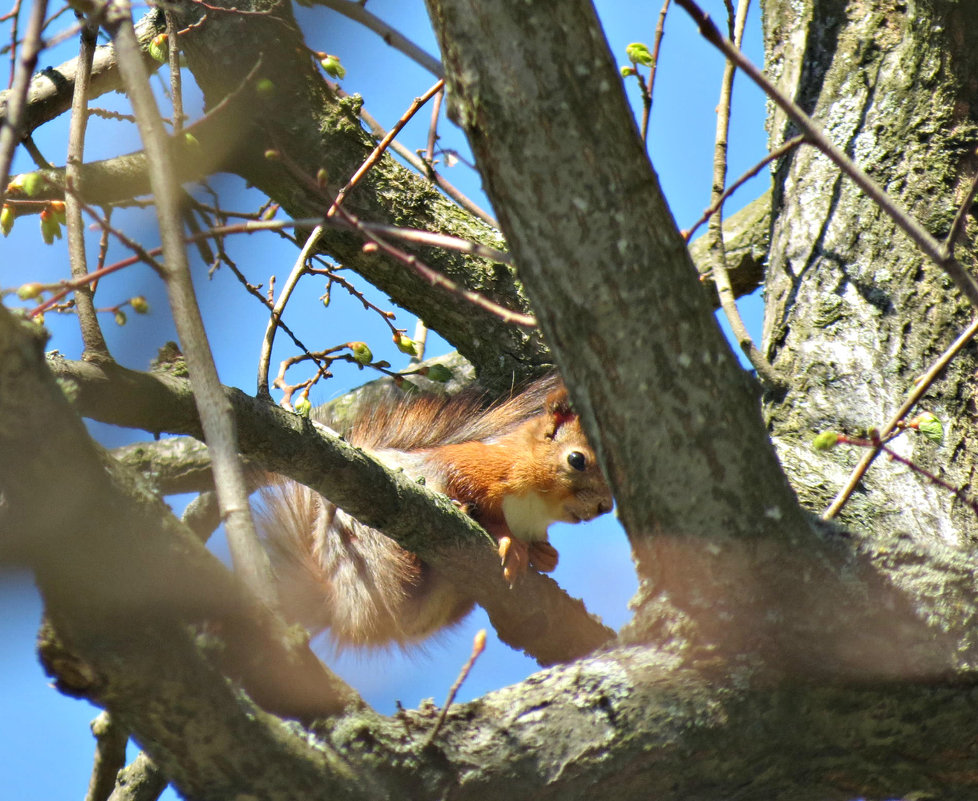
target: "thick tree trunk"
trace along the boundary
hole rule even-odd
[[[775,214],[768,269],[764,342],[775,365],[794,377],[786,397],[766,403],[767,416],[794,484],[808,506],[821,512],[839,490],[862,451],[840,448],[829,455],[813,454],[807,446],[815,432],[828,429],[855,435],[883,426],[907,396],[915,381],[965,328],[974,314],[938,267],[930,264],[907,237],[816,149],[803,146],[781,163],[775,183]],[[766,0],[765,20],[770,69],[784,93],[797,98],[843,149],[936,237],[943,239],[978,166],[975,156],[978,65],[978,7],[969,2],[787,2]],[[878,458],[840,518],[849,526],[864,533],[884,536],[899,533],[931,543],[966,544],[978,536],[978,515],[951,493],[898,463]],[[974,416],[975,345],[971,343],[930,390],[920,405],[941,417],[947,436],[940,446],[912,434],[895,441],[893,449],[972,495],[977,435]],[[970,222],[956,245],[960,262],[972,266],[976,227]],[[769,121],[772,147],[793,134],[792,128],[779,111]],[[917,574],[917,564],[895,570]]]

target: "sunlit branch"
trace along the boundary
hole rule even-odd
[[[716,135],[711,203],[717,210],[710,218],[709,229],[710,250],[713,278],[723,312],[742,351],[756,371],[762,382],[769,387],[783,386],[783,380],[754,343],[738,310],[727,267],[723,233],[721,199],[726,181],[729,125],[735,67],[729,58],[725,63],[717,112]],[[749,0],[739,0],[735,15],[731,6],[730,27],[734,36],[734,45],[740,49],[749,6]]]
[[[275,332],[279,324],[286,305],[300,278],[306,268],[306,263],[318,242],[323,231],[321,223],[315,227],[308,237],[272,309],[263,340],[259,361],[257,388],[258,397],[267,399],[270,395],[268,384],[268,372]]]
[[[326,214],[327,219],[333,215],[346,196],[357,184],[360,180],[378,161],[391,143],[405,126],[428,100],[442,90],[444,86],[444,79],[438,81],[421,96],[415,99],[394,126],[376,146],[349,180],[337,193],[334,200]]]

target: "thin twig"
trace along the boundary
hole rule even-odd
[[[162,248],[158,247],[148,250],[121,230],[111,225],[109,218],[100,216],[96,209],[86,204],[74,190],[68,189],[74,193],[81,210],[88,214],[105,233],[115,237],[121,243],[135,254],[138,260],[142,261],[152,268],[160,278],[164,278],[166,268],[155,257],[163,254]],[[107,273],[107,268],[102,273]]]
[[[442,173],[435,170],[430,164],[394,139],[390,147],[402,158],[416,170],[430,181],[436,184],[444,193],[461,207],[493,228],[499,230],[499,223],[492,215],[479,206],[444,177]],[[361,108],[360,117],[367,125],[376,138],[383,139],[386,135],[386,131],[365,109]]]
[[[430,267],[415,257],[393,246],[381,237],[364,227],[355,216],[340,207],[336,212],[366,238],[386,253],[412,269],[434,286],[438,286],[454,294],[495,315],[505,322],[530,328],[538,326],[535,317],[508,309],[471,290],[465,288]]]
[[[72,277],[77,280],[86,277],[88,272],[84,226],[81,206],[77,198],[83,190],[81,177],[88,117],[87,112],[88,93],[99,25],[87,21],[81,28],[79,53],[73,94],[65,172],[65,184],[74,190],[65,192],[65,207],[69,263]],[[111,359],[94,307],[94,290],[89,281],[76,286],[74,297],[86,359]]]
[[[391,237],[405,241],[429,245],[446,249],[454,250],[488,260],[512,266],[514,262],[508,253],[479,243],[443,234],[416,229],[404,228],[376,223],[367,223],[361,222],[360,226],[364,229],[380,235]]]
[[[184,116],[182,98],[182,83],[180,67],[180,54],[177,30],[171,10],[164,8],[164,12],[166,24],[168,52],[168,63],[170,74],[170,92],[173,111],[172,124],[174,135],[182,130],[185,117]]]
[[[360,23],[380,36],[390,46],[401,52],[440,79],[444,77],[444,73],[441,63],[436,59],[379,18],[364,8],[362,4],[348,0],[311,0],[315,3],[334,10]]]
[[[31,135],[26,135],[22,140],[22,144],[30,157],[34,162],[38,169],[43,170],[55,169],[54,165],[45,158]]]
[[[377,145],[346,184],[338,191],[332,204],[326,214],[327,219],[333,215],[337,207],[342,203],[345,197],[356,185],[359,181],[379,160],[390,144],[398,134],[423,105],[444,87],[444,80],[440,79],[420,97],[416,98],[394,126]]]
[[[427,143],[425,153],[425,160],[428,164],[433,166],[434,162],[434,151],[438,136],[437,132],[442,102],[444,95],[444,88],[436,94],[433,102]]]
[[[308,237],[272,310],[266,329],[260,354],[257,385],[257,393],[259,398],[270,398],[268,379],[268,373],[275,333],[286,305],[301,276],[305,271],[307,260],[321,237],[324,227],[320,224],[315,227]]]
[[[259,361],[258,382],[258,397],[270,398],[268,384],[268,372],[276,328],[286,305],[298,281],[305,269],[306,262],[324,230],[320,223],[311,233],[285,284],[273,309],[266,329]],[[381,157],[391,142],[420,108],[444,87],[444,80],[440,79],[423,95],[415,100],[393,128],[376,146],[345,185],[337,193],[325,216],[327,220],[335,215],[345,197],[377,162]]]
[[[950,229],[944,241],[944,246],[949,255],[953,255],[956,242],[958,238],[964,229],[968,217],[972,209],[976,194],[978,194],[978,170],[976,170],[972,182],[966,195],[959,207]]]
[[[680,234],[688,244],[695,231],[713,215],[725,202],[735,192],[745,183],[756,175],[769,163],[780,158],[805,141],[803,134],[788,140],[769,154],[746,172],[736,181],[727,188],[720,197],[705,210],[701,216],[691,227]]]
[[[97,270],[89,272],[77,279],[60,282],[59,289],[47,300],[28,312],[28,317],[37,317],[57,305],[62,299],[82,285],[95,284],[100,278],[126,268],[141,261],[146,261],[142,255],[134,255]],[[161,249],[157,248],[152,251],[146,253],[158,255],[161,253]]]
[[[789,116],[809,141],[821,151],[870,198],[917,246],[932,262],[944,271],[973,306],[978,307],[978,283],[948,251],[914,218],[908,214],[868,175],[839,148],[830,139],[797,104],[777,89],[769,79],[726,38],[720,32],[707,14],[692,0],[676,0],[696,21],[703,36],[732,60]]]
[[[641,128],[643,143],[647,141],[653,97],[653,92],[660,49],[664,31],[664,23],[671,0],[665,0],[660,10],[654,34],[652,53],[652,63],[643,93],[643,99],[647,97],[647,102],[643,102],[643,115]]]
[[[429,746],[432,742],[447,718],[448,711],[455,698],[462,684],[467,677],[479,656],[483,653],[486,643],[486,629],[480,629],[474,637],[473,646],[470,656],[450,689],[444,705],[434,727],[428,735],[424,743],[424,747]]]
[[[4,15],[0,20],[5,22],[9,19],[13,20],[11,27],[11,42],[9,48],[10,56],[10,69],[8,81],[8,87],[13,89],[17,60],[18,29],[20,18],[21,0],[15,0],[14,6],[8,14]]]
[[[768,387],[776,387],[783,384],[783,380],[754,343],[739,312],[726,265],[726,253],[723,236],[721,199],[726,181],[729,124],[735,66],[729,58],[725,64],[721,85],[720,98],[718,102],[713,182],[711,189],[711,204],[718,210],[710,217],[709,232],[712,273],[720,304],[736,339],[746,357],[756,371],[760,380]],[[733,32],[735,46],[739,49],[741,45],[749,6],[749,0],[739,0],[735,17],[731,17],[729,23]]]
[[[854,437],[840,434],[835,434],[835,444],[847,444],[869,449],[877,453],[883,453],[891,460],[903,465],[925,478],[933,484],[951,493],[960,501],[971,508],[978,515],[978,502],[968,496],[963,488],[954,485],[906,457],[898,453],[887,444],[903,431],[897,432],[890,436],[884,437],[874,430],[869,438]],[[917,427],[913,424],[905,426],[912,429]]]
[[[410,228],[405,228],[378,223],[358,222],[358,228],[380,235],[408,241],[457,251],[488,260],[513,266],[512,257],[506,252],[479,243],[440,233]],[[278,220],[251,220],[214,227],[200,233],[187,237],[187,242],[192,243],[201,238],[208,238],[232,234],[251,233],[267,230],[276,231],[296,227],[308,227],[323,225],[346,229],[352,226],[344,220],[336,218],[328,219],[311,217],[305,218]]]
[[[949,348],[940,356],[926,373],[918,379],[911,393],[890,420],[879,432],[880,439],[884,441],[906,417],[949,363],[978,332],[978,319],[977,317]],[[851,474],[846,484],[822,515],[823,519],[828,520],[834,518],[848,501],[857,486],[880,451],[880,447],[874,447],[865,454]]]
[[[326,224],[334,227],[371,232],[376,234],[458,251],[505,264],[513,264],[510,256],[504,252],[473,242],[442,234],[414,229],[406,229],[380,224],[359,222],[355,225],[342,218],[336,217],[329,220],[318,218],[304,218],[284,220],[254,220],[214,227],[185,237],[188,244],[215,237],[233,234],[248,234],[266,230],[277,231],[295,227],[316,226]],[[91,208],[81,202],[81,208],[93,218],[106,235],[113,235],[128,248],[134,251],[135,255],[69,281],[59,282],[57,293],[30,312],[31,316],[47,311],[80,286],[95,284],[101,278],[142,261],[162,275],[164,267],[156,258],[163,252],[159,247],[147,250],[103,219]],[[271,310],[271,306],[262,295],[251,287],[240,273],[232,267],[238,277],[250,292]],[[308,350],[281,319],[278,324],[301,350]],[[99,265],[104,263],[107,243],[103,242],[100,248]]]
[[[188,244],[206,244],[212,237],[218,250],[218,257],[209,256],[204,258],[209,264],[212,258],[225,264],[248,293],[255,298],[270,312],[273,307],[272,301],[266,298],[255,285],[251,284],[223,248],[222,234],[216,226],[209,226],[208,231],[201,230],[193,214],[188,214],[187,220],[193,234],[187,238]],[[284,321],[279,320],[278,326],[302,352],[308,352],[308,348]],[[212,210],[187,195],[187,202],[194,206],[202,216]],[[252,218],[258,216],[253,213],[238,213],[215,210],[224,218],[232,216]],[[295,242],[290,236],[287,241]]]

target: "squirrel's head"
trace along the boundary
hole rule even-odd
[[[577,522],[588,520],[610,511],[613,506],[612,494],[598,464],[594,451],[588,443],[578,416],[571,407],[566,388],[562,387],[549,395],[546,402],[547,430],[545,437],[549,444],[549,467],[553,490],[559,497],[560,516],[554,519],[566,522]]]

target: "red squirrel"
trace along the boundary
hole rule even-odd
[[[496,538],[504,576],[511,585],[530,565],[546,573],[556,568],[558,553],[547,540],[547,527],[554,521],[577,523],[611,511],[613,498],[558,378],[544,378],[508,400],[485,409],[478,396],[468,392],[453,397],[397,392],[361,402],[345,433],[347,439],[389,466],[403,468],[410,477],[423,477],[428,488],[447,494]],[[411,645],[462,619],[474,604],[434,568],[377,531],[361,524],[314,491],[286,480],[264,491],[259,523],[273,559],[286,614],[315,631],[328,628],[336,645]],[[313,418],[329,424],[328,416],[317,409]]]

